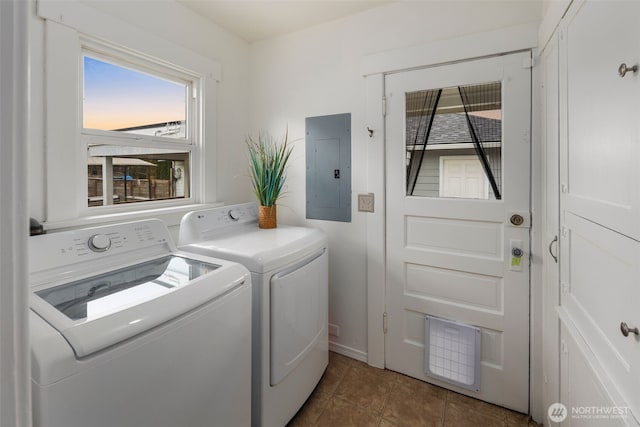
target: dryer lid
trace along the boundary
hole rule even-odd
[[[260,229],[255,226],[234,227],[224,234],[220,234],[213,239],[199,242],[195,242],[179,247],[184,250],[210,256],[221,258],[240,263],[254,273],[265,273],[279,269],[327,246],[327,237],[323,232],[310,228],[280,225],[275,229]]]
[[[142,332],[171,320],[228,292],[248,280],[246,270],[237,264],[227,263],[223,266],[200,260],[174,255],[170,255],[75,281],[34,290],[31,305],[33,310],[62,334],[72,347],[77,357],[83,357],[132,337]]]

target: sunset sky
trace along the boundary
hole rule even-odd
[[[186,85],[161,79],[85,56],[84,61],[84,127],[93,129],[110,130],[172,121],[185,120],[185,107]]]

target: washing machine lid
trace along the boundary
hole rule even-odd
[[[186,313],[229,292],[249,280],[247,269],[237,264],[225,262],[215,264],[206,259],[197,259],[172,254],[71,282],[36,288],[32,293],[31,306],[33,310],[63,335],[73,349],[77,357],[81,358],[116,344]]]
[[[180,249],[205,255],[221,258],[240,263],[254,273],[265,273],[279,269],[327,246],[327,239],[325,234],[318,230],[310,228],[281,225],[274,229],[260,229],[255,225],[234,227],[210,240],[199,242],[194,242],[180,247]]]

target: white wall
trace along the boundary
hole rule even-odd
[[[368,192],[373,183],[367,181],[368,168],[375,168],[374,173],[383,174],[381,165],[367,163],[369,138],[366,129],[366,84],[361,72],[362,61],[366,55],[539,21],[542,6],[536,1],[501,2],[475,1],[439,2],[438,1],[393,3],[343,19],[285,36],[256,43],[251,46],[250,64],[251,98],[251,127],[254,132],[264,129],[280,135],[288,124],[291,139],[300,139],[296,144],[289,176],[288,195],[280,202],[279,221],[319,227],[330,236],[330,322],[340,327],[340,337],[331,337],[335,348],[365,360],[367,355],[367,214],[352,209],[352,223],[305,220],[304,117],[351,112],[352,119],[352,206],[357,206],[357,193]]]
[[[217,168],[217,199],[226,203],[244,202],[252,198],[246,173],[240,166],[245,164],[244,139],[249,127],[249,91],[248,87],[249,45],[243,40],[220,28],[176,2],[164,0],[160,1],[84,1],[84,3],[151,34],[187,48],[201,55],[219,62],[222,68],[222,78],[218,84],[217,117],[217,163],[208,167]],[[30,190],[31,216],[46,221],[44,161],[45,142],[44,129],[44,22],[37,16],[33,5],[30,31],[32,44],[31,58],[32,108],[30,154]],[[70,191],[64,188],[59,191]]]

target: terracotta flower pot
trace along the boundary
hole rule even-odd
[[[258,222],[259,228],[268,229],[275,228],[277,227],[276,214],[276,204],[271,206],[259,206],[258,209]]]

